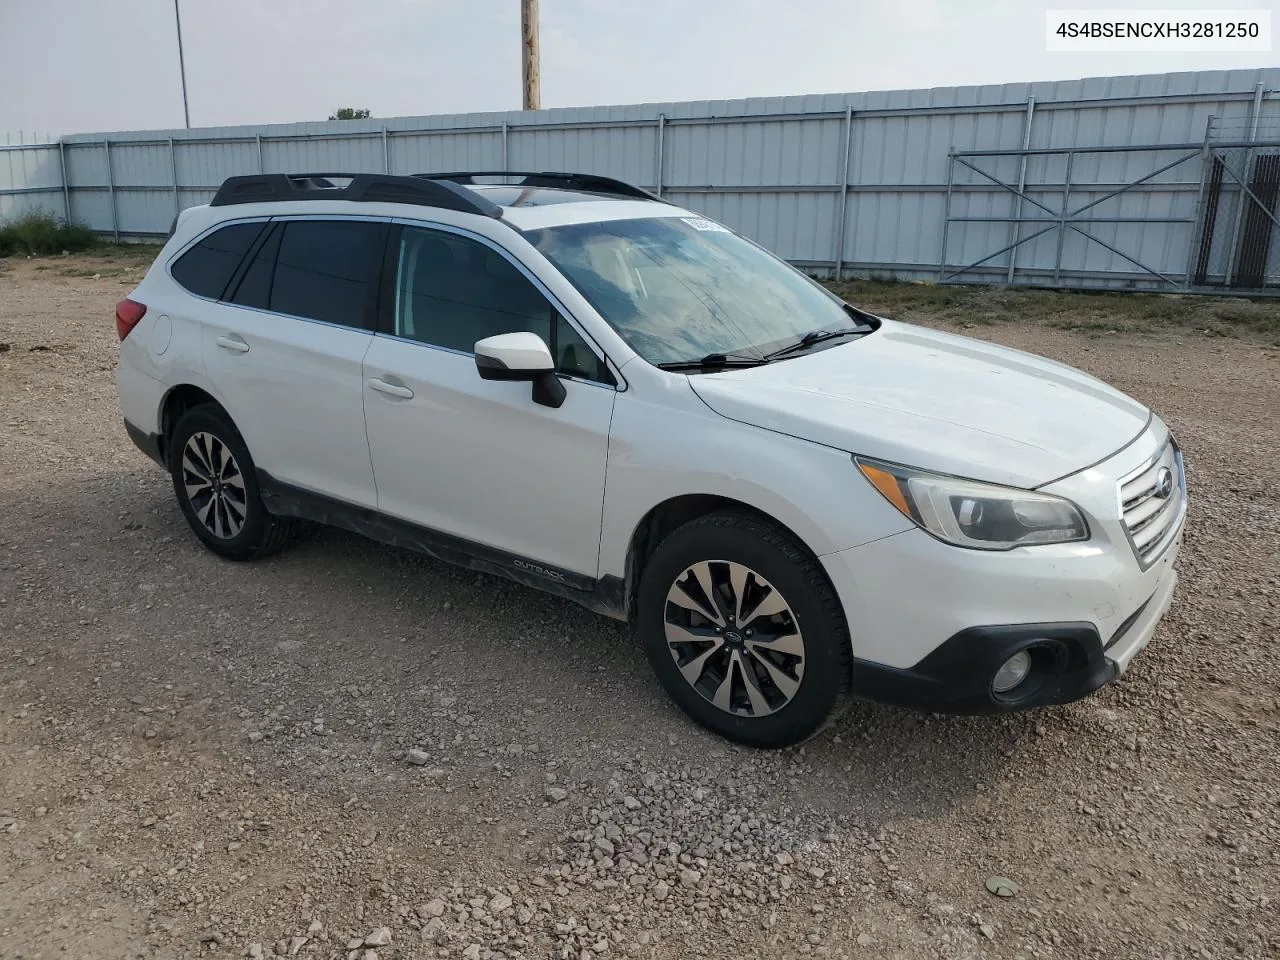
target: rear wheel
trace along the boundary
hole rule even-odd
[[[210,550],[228,559],[243,560],[261,557],[277,550],[285,544],[294,530],[294,520],[271,515],[262,503],[253,462],[248,450],[231,420],[220,408],[210,405],[201,405],[188,410],[176,424],[168,446],[169,463],[175,494],[191,528]]]
[[[851,657],[848,633],[840,605],[820,565],[789,534],[774,525],[745,513],[723,512],[699,518],[678,529],[659,545],[645,568],[638,599],[637,626],[651,664],[668,693],[698,723],[733,740],[761,747],[781,747],[804,741],[822,728],[847,688]]]

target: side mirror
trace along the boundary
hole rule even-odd
[[[532,399],[537,403],[552,407],[562,406],[566,396],[566,389],[555,373],[555,363],[545,342],[536,334],[529,332],[517,332],[489,337],[476,342],[474,349],[475,363],[480,377],[487,380],[526,381],[533,383]]]

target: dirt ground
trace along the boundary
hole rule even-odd
[[[355,960],[611,957],[1275,958],[1280,955],[1280,356],[1276,306],[1160,297],[1086,297],[859,283],[852,294],[869,307],[1049,355],[1091,371],[1153,406],[1175,429],[1186,451],[1192,500],[1178,599],[1157,635],[1126,676],[1080,704],[1006,717],[945,718],[858,704],[806,748],[765,754],[729,745],[692,727],[665,699],[625,628],[542,594],[328,530],[267,561],[239,566],[213,558],[185,529],[166,477],[128,443],[115,405],[113,305],[139,277],[146,251],[0,263],[0,958],[73,958],[290,956]],[[985,886],[994,874],[1014,880],[1016,896],[998,899]]]

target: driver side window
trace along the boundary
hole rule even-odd
[[[471,354],[478,339],[514,332],[534,332],[547,343],[557,361],[557,372],[609,384],[615,383],[606,365],[524,274],[498,252],[480,242],[444,231],[405,227],[401,234],[395,301],[395,334],[404,338]]]

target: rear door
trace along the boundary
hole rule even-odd
[[[207,373],[246,441],[257,467],[277,481],[365,507],[375,507],[377,499],[364,424],[362,362],[372,340],[377,297],[377,280],[388,224],[374,220],[309,217],[275,221],[256,243],[220,301],[205,315],[202,353]]]

